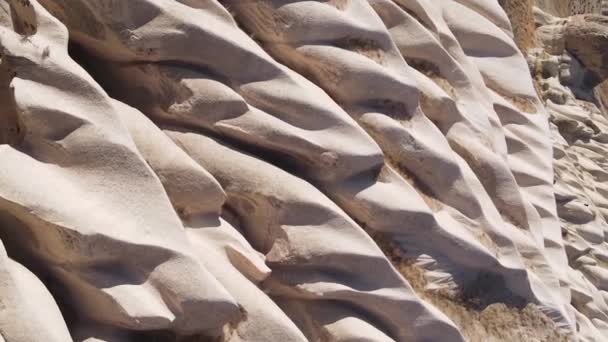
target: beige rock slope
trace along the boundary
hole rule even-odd
[[[539,36],[547,50],[531,50],[527,61],[516,45],[510,20],[496,0],[0,0],[0,102],[0,238],[7,252],[0,255],[0,341],[585,341],[600,341],[608,335],[608,273],[604,214],[608,214],[605,150],[607,120],[597,108],[577,102],[576,96],[594,96],[584,72],[592,72],[597,85],[602,64],[595,52],[586,53],[591,61],[567,76],[562,63],[582,63],[565,55],[568,22],[536,10]],[[562,76],[570,78],[577,95],[560,84]],[[541,71],[533,81],[528,63]]]
[[[608,50],[608,21],[606,17],[590,14],[559,18],[544,12],[547,8],[535,8],[540,48],[529,50],[529,63],[539,89],[550,115],[552,138],[554,143],[555,193],[569,265],[568,274],[577,323],[577,330],[582,340],[600,341],[608,337],[608,294],[606,284],[606,264],[608,252],[605,240],[608,214],[606,158],[608,151],[608,113],[604,104],[606,100],[603,84],[608,77],[608,71],[605,62]]]
[[[536,6],[553,15],[560,17],[565,17],[573,15],[594,13],[595,14],[601,14],[602,11],[608,10],[606,0],[530,0]]]

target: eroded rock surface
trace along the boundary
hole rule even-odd
[[[515,42],[512,23],[498,1],[481,0],[221,0],[0,0],[0,103],[0,238],[7,251],[0,255],[0,341],[456,341],[600,341],[608,335],[606,221],[608,210],[602,185],[608,178],[605,156],[608,124],[595,94],[604,76],[600,56],[604,42],[567,41],[577,34],[589,37],[588,30],[567,31],[568,20],[529,10],[524,32],[536,35],[543,44],[525,58]],[[581,16],[581,26],[603,29],[604,17],[592,21]]]
[[[605,240],[608,217],[606,183],[608,179],[606,159],[608,152],[608,113],[605,105],[606,101],[605,82],[608,77],[608,68],[604,61],[608,55],[606,40],[608,25],[606,17],[586,14],[563,18],[554,17],[537,7],[536,14],[540,47],[528,51],[528,60],[537,85],[550,116],[552,136],[554,143],[555,194],[569,265],[568,275],[571,285],[572,304],[577,318],[577,332],[581,340],[600,341],[608,336],[606,320],[608,313],[605,278],[607,247]]]

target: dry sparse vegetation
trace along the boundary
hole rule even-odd
[[[355,52],[368,58],[374,61],[379,64],[383,64],[384,55],[384,51],[375,41],[371,40],[351,37],[337,43],[336,45],[342,48]]]
[[[531,98],[523,96],[513,95],[507,95],[500,91],[500,90],[493,87],[488,87],[493,91],[509,102],[520,111],[524,113],[533,114],[537,113],[538,109],[537,109],[535,101]]]
[[[437,200],[432,191],[432,190],[413,175],[400,166],[399,162],[387,158],[387,163],[405,180],[415,189],[430,209],[435,212],[440,210],[443,205],[439,200]]]
[[[504,96],[505,100],[506,99],[512,104],[519,110],[522,112],[531,114],[535,114],[537,112],[537,108],[532,100],[524,97],[518,96]]]
[[[420,297],[431,303],[450,318],[457,325],[468,342],[527,341],[550,342],[564,342],[573,341],[572,337],[564,334],[556,328],[555,323],[548,317],[534,304],[524,302],[520,299],[501,302],[488,302],[487,292],[491,292],[496,288],[503,288],[502,278],[493,275],[481,274],[472,286],[457,293],[450,291],[427,290],[428,282],[421,267],[417,266],[411,258],[407,257],[396,243],[383,236],[375,235],[374,239],[394,265],[397,270],[404,276]]]
[[[441,89],[447,93],[450,97],[455,98],[456,94],[454,88],[445,77],[442,76],[440,71],[438,67],[432,63],[421,59],[411,58],[405,58],[408,65],[420,72],[436,83]]]

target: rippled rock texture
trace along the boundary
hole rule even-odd
[[[599,341],[608,334],[606,245],[602,182],[607,180],[603,129],[608,123],[599,111],[568,113],[568,98],[554,106],[535,89],[563,85],[549,76],[531,77],[529,64],[515,44],[511,22],[496,0],[0,0],[0,102],[0,241],[0,340],[11,341],[544,341]],[[539,49],[538,64],[550,57]]]
[[[607,273],[608,249],[605,241],[608,215],[608,163],[608,120],[606,82],[608,75],[608,67],[605,62],[608,58],[608,17],[587,14],[563,18],[554,17],[537,8],[536,14],[540,47],[528,50],[528,60],[538,88],[550,115],[551,128],[554,145],[555,193],[569,265],[568,275],[577,322],[577,331],[581,340],[601,341],[607,338],[608,298]]]

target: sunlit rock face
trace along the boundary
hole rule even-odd
[[[517,46],[508,15],[496,0],[0,0],[0,161],[0,341],[324,341],[600,341],[608,334],[606,222],[605,147],[608,123],[586,74],[597,73],[561,41],[569,20],[530,9],[524,21],[529,35],[526,58]],[[596,63],[595,51],[580,47]]]
[[[536,6],[553,15],[563,17],[580,14],[587,14],[591,13],[596,14],[601,14],[608,10],[608,1],[604,0],[528,0]]]
[[[535,8],[537,27],[538,47],[527,50],[529,64],[540,94],[550,115],[551,134],[554,142],[555,195],[569,264],[568,275],[577,324],[578,335],[581,340],[598,341],[604,340],[608,334],[606,318],[608,314],[606,277],[608,248],[605,241],[608,215],[607,167],[608,139],[607,83],[608,73],[606,61],[608,57],[608,17],[591,14],[585,14],[562,18],[555,17],[546,12],[546,7]]]

